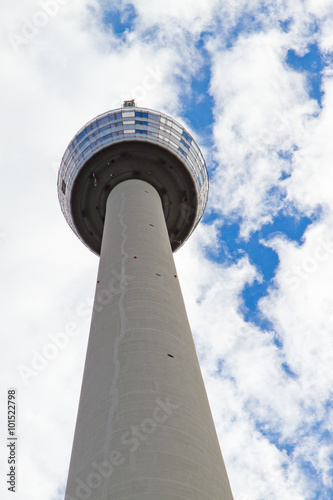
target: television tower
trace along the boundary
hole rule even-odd
[[[61,208],[68,223],[81,241],[100,257],[93,311],[65,500],[232,500],[232,495],[217,437],[188,321],[172,253],[186,241],[202,217],[208,196],[208,175],[204,159],[195,141],[182,125],[163,113],[135,106],[135,101],[125,101],[123,107],[98,116],[86,124],[72,139],[62,159],[58,179],[58,191]]]

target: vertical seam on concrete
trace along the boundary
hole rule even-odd
[[[103,449],[104,459],[108,460],[110,452],[110,444],[112,439],[113,429],[112,423],[114,412],[118,404],[118,392],[117,385],[120,368],[120,363],[118,357],[120,342],[125,334],[126,326],[126,319],[123,302],[125,294],[125,289],[124,282],[126,282],[125,266],[128,255],[125,250],[125,245],[127,237],[127,226],[124,221],[123,211],[124,213],[125,196],[123,192],[121,195],[121,205],[118,215],[122,229],[121,236],[121,286],[122,290],[119,298],[118,305],[120,312],[120,334],[115,339],[113,357],[114,373],[109,393],[112,399],[110,410],[108,415],[105,442]],[[102,494],[101,500],[107,500],[107,490],[106,492],[107,482],[103,481],[101,492]]]

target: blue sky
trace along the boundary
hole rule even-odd
[[[164,3],[151,0],[76,0],[22,1],[4,4],[0,51],[4,61],[1,87],[4,178],[0,222],[0,250],[2,254],[2,277],[3,328],[12,333],[3,340],[1,391],[4,403],[0,415],[3,422],[7,387],[16,386],[20,397],[20,487],[16,499],[63,500],[81,382],[98,261],[74,236],[60,213],[56,190],[56,172],[67,144],[82,125],[101,112],[121,106],[123,99],[135,98],[138,105],[168,113],[187,127],[204,152],[210,176],[210,195],[203,221],[175,258],[193,334],[235,500],[330,500],[333,496],[332,388],[333,384],[333,231],[333,141],[333,0],[226,0],[170,0]],[[49,359],[44,355],[56,332],[63,332],[69,342]],[[0,470],[7,470],[4,450]],[[9,494],[1,483],[1,499]],[[37,370],[35,365],[38,355],[44,357]]]

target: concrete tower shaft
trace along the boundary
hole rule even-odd
[[[93,315],[67,488],[66,500],[85,498],[93,500],[180,500],[231,500],[232,496],[218,442],[192,338],[170,245],[160,197],[154,187],[142,180],[129,180],[115,186],[108,199]]]

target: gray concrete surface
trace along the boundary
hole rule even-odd
[[[94,307],[66,494],[66,500],[233,500],[206,394],[188,321],[164,219],[160,197],[152,185],[140,180],[128,180],[114,187],[108,199]]]

